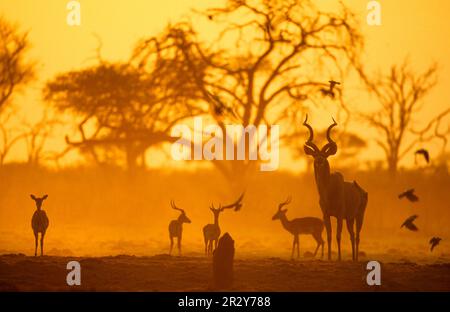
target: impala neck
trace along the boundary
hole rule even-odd
[[[289,231],[290,229],[290,222],[287,218],[285,214],[283,214],[280,216],[280,220],[282,224],[282,225],[285,229]]]
[[[321,166],[314,164],[315,179],[319,194],[321,196],[325,194],[327,190],[328,185],[330,178],[330,167],[328,161],[325,161]]]
[[[215,214],[214,217],[214,225],[219,226],[219,215],[221,214]]]

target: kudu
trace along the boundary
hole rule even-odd
[[[44,195],[43,197],[39,198],[33,195],[29,195],[35,202],[36,206],[36,210],[33,215],[31,225],[34,233],[35,239],[35,256],[37,256],[38,240],[38,234],[41,233],[41,241],[40,239],[41,247],[41,257],[43,254],[44,237],[49,224],[49,220],[47,216],[45,211],[41,209],[43,201],[47,199],[48,195]]]
[[[176,210],[180,211],[181,213],[177,219],[170,222],[169,226],[170,248],[169,254],[171,254],[173,248],[174,238],[177,238],[177,243],[179,255],[181,255],[181,251],[182,231],[182,227],[183,223],[191,223],[191,221],[187,216],[184,210],[180,208],[176,207],[174,201],[171,201],[171,207]]]
[[[309,131],[309,137],[304,146],[304,152],[314,158],[314,169],[315,179],[320,199],[319,202],[323,215],[324,224],[327,232],[328,254],[328,259],[331,260],[331,222],[330,217],[334,216],[337,220],[337,231],[336,236],[338,247],[338,259],[341,260],[341,234],[343,221],[345,218],[352,246],[352,258],[355,262],[358,260],[360,233],[362,227],[365,209],[368,201],[368,194],[354,181],[353,183],[345,182],[342,174],[338,172],[330,173],[330,167],[327,158],[337,153],[337,144],[330,138],[330,132],[337,124],[333,118],[333,123],[328,127],[326,135],[328,142],[321,150],[313,143],[313,128],[307,123],[308,115],[306,118],[303,124]],[[354,223],[356,219],[356,237],[355,239]]]
[[[213,250],[213,242],[214,244],[214,250],[217,246],[218,240],[220,236],[221,231],[219,225],[219,217],[220,213],[227,209],[234,208],[235,211],[239,211],[242,206],[242,200],[244,196],[243,192],[240,197],[233,203],[228,205],[223,206],[219,205],[216,209],[212,203],[210,209],[213,213],[214,217],[214,224],[207,224],[203,229],[203,233],[205,245],[205,255],[212,254]]]
[[[317,246],[314,253],[315,257],[320,246],[322,246],[322,258],[324,251],[324,242],[322,238],[322,234],[324,226],[322,220],[314,217],[310,217],[296,218],[292,220],[288,220],[286,216],[287,209],[281,209],[292,201],[290,196],[287,200],[279,204],[277,213],[272,217],[272,220],[280,220],[284,229],[291,233],[294,237],[291,258],[295,257],[294,256],[295,246],[297,246],[297,258],[301,257],[300,256],[299,245],[299,234],[309,234],[313,236],[317,243]]]

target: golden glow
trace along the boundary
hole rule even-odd
[[[96,36],[102,39],[102,58],[109,60],[123,60],[129,57],[131,49],[138,39],[159,33],[167,23],[176,21],[190,14],[192,9],[202,9],[211,5],[211,1],[205,0],[188,1],[182,0],[157,1],[153,0],[136,0],[131,2],[118,0],[111,1],[101,0],[80,1],[82,18],[80,27],[71,27],[66,24],[66,1],[60,0],[17,0],[0,2],[0,10],[7,19],[18,23],[24,30],[30,30],[30,39],[33,46],[30,56],[39,62],[38,71],[39,80],[15,100],[17,106],[22,107],[25,115],[32,120],[38,116],[42,110],[40,89],[47,80],[62,72],[84,67],[93,64],[98,42]],[[429,104],[422,114],[424,118],[433,116],[438,112],[449,106],[450,91],[448,87],[450,80],[450,48],[447,31],[450,27],[450,21],[447,14],[450,10],[450,3],[446,1],[430,1],[412,0],[382,1],[382,26],[369,26],[365,24],[367,0],[350,0],[344,2],[359,15],[366,40],[365,59],[371,69],[385,69],[393,63],[400,62],[406,56],[410,56],[415,68],[420,71],[435,60],[440,64],[439,83],[426,99]],[[359,109],[373,110],[375,104],[361,92],[361,86],[355,81],[349,80],[345,86],[347,91],[355,90],[355,95],[349,97],[353,106]],[[285,168],[303,168],[301,162],[293,161],[286,151],[281,151],[281,166]],[[379,159],[382,151],[372,143],[360,157],[364,159]],[[160,152],[156,151],[150,166],[159,166],[163,164],[179,167],[180,163],[168,162]],[[215,36],[214,30],[202,21],[195,21],[205,38]],[[318,110],[321,120],[315,120],[316,124],[321,125],[328,121],[330,112]],[[366,134],[372,137],[377,134],[356,122],[350,128],[356,130],[367,129]],[[21,159],[23,146],[19,146],[9,159]],[[64,143],[62,137],[55,137],[51,143],[53,147],[61,147]],[[316,2],[321,6],[334,6],[338,1],[322,0]],[[412,165],[412,158],[405,160],[405,166]]]

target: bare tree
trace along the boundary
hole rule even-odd
[[[428,141],[438,137],[442,138],[446,143],[446,136],[450,132],[441,133],[440,124],[444,117],[450,113],[450,109],[446,110],[428,122],[424,128],[419,130],[415,130],[416,123],[423,121],[418,118],[423,108],[422,101],[437,83],[436,70],[437,72],[437,65],[432,65],[422,73],[417,73],[412,70],[408,60],[405,60],[400,66],[395,65],[391,67],[390,72],[386,75],[375,78],[369,77],[360,70],[361,75],[370,93],[374,94],[377,100],[380,104],[380,110],[373,112],[361,114],[362,118],[382,134],[376,140],[377,144],[382,148],[385,154],[389,172],[394,176],[397,171],[399,162],[420,142]]]
[[[18,30],[17,26],[11,24],[0,16],[0,110],[10,99],[14,92],[27,83],[34,77],[34,64],[30,62],[25,62],[25,56],[30,45],[27,36],[27,32],[23,33]]]
[[[21,132],[17,128],[12,126],[13,122],[14,122],[13,118],[16,112],[12,109],[8,109],[10,110],[4,112],[0,117],[0,166],[4,165],[5,161],[7,157],[10,153],[12,149],[19,141],[25,137],[25,133]]]
[[[131,64],[125,63],[111,63],[103,62],[98,65],[84,69],[61,74],[48,83],[44,91],[44,99],[54,104],[57,110],[64,113],[71,112],[77,119],[78,138],[65,137],[68,145],[89,153],[98,163],[111,156],[117,163],[117,151],[123,154],[127,168],[131,171],[137,168],[139,159],[143,164],[145,151],[151,146],[165,142],[170,142],[176,140],[170,136],[171,127],[178,121],[195,113],[195,109],[190,104],[192,96],[187,97],[183,94],[191,92],[188,85],[184,85],[182,79],[177,79],[177,67],[169,61],[158,59],[154,70],[149,73]]]
[[[56,119],[51,117],[48,109],[46,109],[43,114],[41,119],[35,123],[23,122],[24,132],[23,137],[26,143],[27,155],[27,164],[36,166],[39,165],[44,158],[46,153],[45,148],[49,138],[52,133],[53,133],[54,127],[58,122]]]
[[[314,103],[314,98],[320,95],[320,88],[326,87],[331,76],[340,75],[340,70],[357,57],[362,46],[362,38],[353,15],[343,4],[337,12],[324,12],[315,7],[311,1],[289,0],[272,1],[268,0],[247,1],[243,0],[230,0],[222,7],[212,8],[200,13],[206,20],[223,26],[223,30],[214,41],[205,43],[201,41],[193,25],[188,22],[169,25],[163,38],[166,45],[161,45],[161,38],[155,37],[142,41],[136,50],[136,57],[142,64],[156,52],[164,48],[174,55],[179,55],[189,72],[200,95],[199,107],[212,116],[225,134],[225,124],[233,121],[244,125],[276,124],[288,120],[291,113],[304,109],[308,101]],[[229,178],[242,177],[248,168],[254,165],[256,161],[215,161],[214,164]]]

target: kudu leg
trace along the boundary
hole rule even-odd
[[[338,248],[338,261],[341,261],[341,237],[343,222],[343,220],[339,218],[338,220],[337,218],[337,225],[336,236]]]
[[[324,216],[324,224],[326,229],[327,235],[328,253],[328,260],[331,260],[331,246],[332,232],[330,216]]]
[[[356,253],[355,257],[356,261],[358,261],[359,251],[360,236],[360,232],[362,227],[362,217],[357,217],[356,220],[356,237],[355,242],[356,248],[355,253]]]
[[[347,227],[350,237],[352,248],[352,260],[354,261],[356,260],[355,255],[355,241],[354,224],[354,219],[347,219],[346,221]]]

